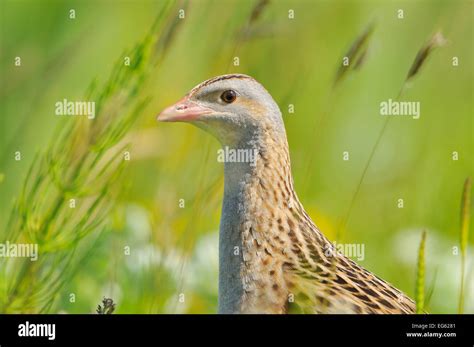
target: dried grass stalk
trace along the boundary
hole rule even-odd
[[[349,71],[353,68],[354,69],[359,69],[363,64],[366,60],[369,40],[374,30],[375,25],[371,22],[364,30],[361,34],[357,36],[344,56],[346,58],[350,61],[348,65],[341,64],[336,72],[334,81],[334,85],[341,81],[347,73]]]
[[[417,75],[421,68],[424,64],[431,53],[434,49],[443,46],[447,42],[441,32],[436,32],[431,38],[418,52],[411,66],[407,75],[406,80],[407,81],[411,79]]]

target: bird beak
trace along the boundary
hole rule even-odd
[[[213,110],[204,106],[200,105],[193,101],[192,101],[186,96],[173,105],[166,108],[158,115],[157,120],[167,122],[185,122],[194,120],[198,118],[202,115],[212,113]]]

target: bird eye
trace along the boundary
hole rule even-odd
[[[229,104],[235,101],[235,100],[237,96],[236,92],[232,90],[227,90],[222,93],[221,98],[224,102]]]

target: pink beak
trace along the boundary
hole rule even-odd
[[[191,121],[196,119],[200,116],[206,114],[212,113],[214,111],[209,108],[200,105],[193,101],[189,100],[187,96],[186,96],[173,105],[166,108],[158,115],[157,120],[167,122],[182,122]]]

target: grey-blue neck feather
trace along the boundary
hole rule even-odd
[[[255,163],[243,162],[232,162],[226,161],[224,165],[225,183],[219,237],[219,313],[235,313],[239,312],[241,300],[244,292],[241,276],[241,268],[243,264],[243,247],[240,228],[246,217],[244,211],[246,202],[245,199],[245,192],[249,176],[255,175]],[[249,131],[247,136],[243,138],[236,144],[232,144],[233,149],[243,149],[257,154],[265,145],[261,137],[258,131]]]
[[[240,275],[243,260],[242,255],[242,241],[240,233],[240,226],[244,218],[243,212],[241,207],[244,202],[241,192],[243,182],[237,175],[236,168],[241,169],[245,169],[236,163],[225,163],[225,185],[219,236],[219,313],[234,313],[238,312],[243,292],[243,287]],[[241,177],[244,177],[244,172]]]

